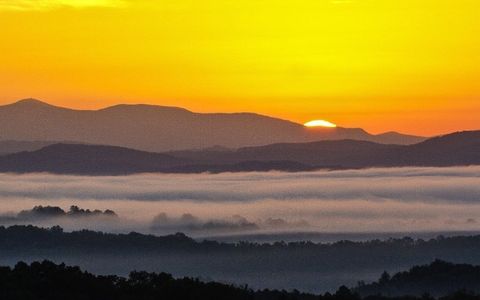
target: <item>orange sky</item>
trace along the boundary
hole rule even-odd
[[[345,127],[362,127],[373,133],[392,130],[427,135],[466,129],[480,129],[480,2],[476,0],[303,0],[289,1],[267,0],[178,0],[172,1],[128,0],[0,0],[0,105],[33,96],[53,104],[77,108],[98,108],[119,103],[147,103],[179,106],[201,112],[217,112],[250,111],[303,122],[313,119],[326,119]]]

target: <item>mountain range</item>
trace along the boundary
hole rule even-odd
[[[64,174],[116,175],[149,172],[179,173],[258,171],[280,170],[285,171],[308,171],[318,169],[338,169],[380,167],[480,165],[480,131],[460,132],[432,138],[404,135],[395,132],[373,135],[359,128],[309,128],[293,122],[251,113],[195,113],[181,108],[149,105],[118,105],[98,110],[76,110],[58,107],[33,99],[25,99],[12,104],[0,106],[0,172],[48,172]]]
[[[243,161],[293,161],[306,165],[320,167],[345,168],[386,167],[409,166],[446,166],[480,164],[480,131],[464,131],[428,139],[422,142],[411,145],[392,145],[382,144],[365,141],[349,140],[337,140],[312,142],[308,143],[283,143],[254,147],[246,147],[231,151],[177,151],[168,153],[176,157],[209,164],[215,163],[237,163]]]
[[[314,142],[310,143],[285,143],[254,147],[245,147],[234,150],[220,149],[216,148],[196,151],[174,151],[162,153],[147,152],[114,146],[75,144],[53,144],[35,151],[27,151],[0,156],[0,172],[24,173],[29,172],[47,172],[65,174],[113,175],[149,172],[176,173],[259,171],[279,170],[284,171],[308,171],[318,169],[343,169],[377,167],[480,165],[480,131],[466,131],[433,138],[413,145],[387,145],[365,141],[347,140]]]
[[[33,99],[25,99],[12,104],[0,106],[0,141],[9,143],[7,148],[0,142],[0,147],[12,149],[10,151],[0,150],[0,154],[39,149],[47,143],[59,143],[71,142],[89,144],[98,144],[125,147],[145,151],[155,152],[222,147],[234,149],[252,146],[260,146],[278,143],[301,143],[326,140],[341,140],[346,139],[367,141],[384,144],[413,144],[423,141],[424,137],[405,135],[393,132],[376,135],[370,134],[360,128],[307,128],[301,124],[289,121],[251,113],[195,113],[182,108],[150,105],[118,105],[98,110],[75,110],[55,106]]]

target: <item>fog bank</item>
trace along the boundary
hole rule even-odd
[[[480,230],[480,167],[454,167],[450,168],[396,168],[295,173],[268,172],[260,173],[190,174],[146,174],[127,176],[100,177],[41,174],[0,174],[0,213],[4,215],[13,214],[37,205],[49,205],[67,208],[73,205],[102,210],[113,209],[123,221],[105,225],[100,222],[76,222],[68,221],[67,228],[109,229],[113,231],[124,231],[135,230],[144,232],[165,233],[180,231],[204,236],[212,233],[298,231],[334,232],[462,230]]]

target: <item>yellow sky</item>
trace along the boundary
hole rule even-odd
[[[216,112],[251,111],[280,117],[303,123],[311,119],[326,119],[345,127],[362,127],[372,132],[394,130],[419,134],[434,134],[463,129],[480,129],[480,0],[300,0],[292,1],[270,0],[122,0],[0,0],[0,104],[28,97],[35,97],[54,104],[77,108],[98,108],[119,103],[146,103],[180,106],[199,112]]]

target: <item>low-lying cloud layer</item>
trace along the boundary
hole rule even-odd
[[[70,198],[77,199],[154,201],[170,200],[174,201],[185,200],[210,202],[215,201],[223,202],[234,201],[255,201],[268,199],[281,200],[317,199],[332,200],[391,200],[403,202],[451,202],[480,203],[480,167],[465,167],[461,168],[411,168],[375,169],[344,171],[327,171],[296,173],[281,173],[277,172],[251,173],[202,174],[198,175],[182,174],[178,175],[152,174],[111,177],[65,176],[42,174],[16,175],[0,174],[0,198],[29,198],[50,200]]]
[[[194,231],[223,230],[227,232],[265,230],[273,231],[288,230],[351,231],[393,231],[452,230],[478,230],[480,225],[480,167],[457,167],[453,168],[403,168],[295,173],[270,172],[266,173],[188,174],[175,175],[167,174],[150,174],[110,177],[68,176],[44,174],[28,174],[24,175],[0,174],[0,201],[3,213],[28,209],[36,205],[55,205],[67,208],[72,205],[104,210],[112,209],[121,217],[134,223],[136,229],[172,231]]]

